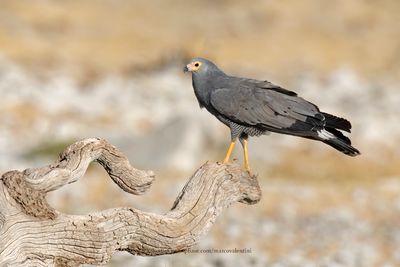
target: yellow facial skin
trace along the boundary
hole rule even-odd
[[[187,65],[186,64],[187,71],[191,72],[195,72],[199,70],[202,64],[201,62],[197,61],[193,62],[192,62]]]

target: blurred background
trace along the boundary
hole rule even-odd
[[[224,211],[197,249],[252,249],[248,254],[182,254],[149,258],[132,256],[123,252],[116,253],[109,266],[400,266],[400,133],[400,2],[396,0],[250,1],[194,1],[190,0],[118,1],[107,0],[79,1],[46,0],[22,1],[2,0],[0,8],[0,172],[50,164],[69,143],[88,137],[105,138],[124,152],[135,167],[154,170],[157,176],[153,186],[145,196],[132,196],[120,190],[97,164],[92,164],[83,180],[52,193],[49,201],[64,213],[79,214],[120,206],[129,206],[150,212],[166,213],[191,174],[206,161],[221,160],[230,141],[229,130],[204,110],[200,110],[192,89],[190,75],[183,75],[182,68],[193,56],[206,56],[230,74],[269,80],[291,90],[317,104],[324,111],[348,118],[354,124],[350,139],[363,154],[356,158],[350,158],[321,143],[275,134],[250,140],[250,159],[263,191],[263,199],[255,206],[235,205]],[[242,152],[239,145],[233,155],[242,162]]]

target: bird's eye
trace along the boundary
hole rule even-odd
[[[199,67],[199,63],[197,61],[194,65],[195,67]]]

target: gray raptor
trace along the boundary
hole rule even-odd
[[[219,120],[231,129],[231,142],[223,163],[228,162],[237,139],[239,139],[243,147],[245,168],[250,171],[247,142],[248,136],[259,136],[271,132],[292,135],[321,141],[349,156],[355,156],[361,153],[351,145],[351,141],[340,130],[350,132],[351,124],[348,120],[320,111],[317,106],[300,97],[294,92],[290,91],[266,81],[231,76],[226,74],[212,62],[203,58],[194,58],[184,68],[184,72],[191,72],[194,91],[201,108],[205,108]]]

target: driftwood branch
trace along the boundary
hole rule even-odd
[[[51,207],[46,200],[46,193],[62,186],[76,181],[83,176],[90,162],[97,161],[103,166],[113,180],[123,190],[133,194],[143,194],[151,185],[155,175],[150,171],[143,171],[133,168],[126,157],[116,148],[104,140],[92,138],[75,143],[68,147],[54,164],[42,168],[28,169],[24,171],[11,171],[2,175],[0,186],[0,266],[78,266],[82,264],[106,264],[116,250],[124,250],[136,255],[145,255],[150,256],[177,253],[191,248],[209,229],[222,210],[237,201],[250,204],[260,201],[261,193],[257,180],[235,164],[206,163],[191,177],[177,198],[171,210],[164,215],[153,214],[130,208],[116,208],[81,216],[63,214]]]

